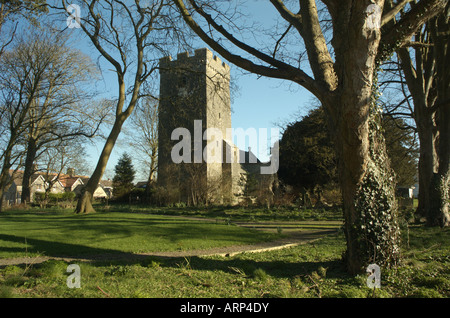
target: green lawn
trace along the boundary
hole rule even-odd
[[[53,260],[31,266],[10,266],[0,269],[0,297],[39,297],[126,298],[130,297],[167,298],[215,298],[219,297],[258,298],[270,297],[297,298],[341,297],[345,298],[388,297],[417,297],[450,298],[450,229],[428,228],[421,225],[411,225],[403,228],[402,263],[397,268],[381,270],[381,288],[374,292],[366,286],[367,275],[363,274],[354,277],[347,274],[341,260],[345,247],[345,236],[340,232],[311,243],[281,250],[254,254],[246,253],[230,257],[194,257],[166,258],[151,256],[145,258],[91,263],[77,262],[81,270],[81,288],[69,289],[66,284],[68,263]],[[12,212],[1,215],[0,242],[0,257],[24,255],[25,246],[28,254],[40,252],[45,255],[107,253],[186,249],[215,247],[233,244],[247,244],[272,238],[278,234],[269,234],[225,224],[222,217],[218,222],[199,222],[152,214],[140,213],[102,212],[90,215],[76,216],[71,213],[59,213]]]
[[[264,208],[255,206],[251,207],[247,207],[231,206],[227,207],[217,206],[195,207],[176,206],[168,207],[151,207],[144,205],[114,204],[108,206],[102,205],[96,205],[96,210],[101,212],[110,211],[136,213],[146,213],[160,215],[169,215],[190,216],[212,218],[227,221],[227,220],[238,221],[289,221],[293,220],[298,221],[312,220],[317,221],[321,220],[332,221],[343,221],[342,211],[338,208],[309,209],[305,209],[294,206]]]
[[[7,258],[29,256],[78,256],[100,254],[129,253],[144,253],[162,251],[172,251],[213,248],[234,245],[251,244],[276,238],[276,234],[272,234],[230,225],[223,222],[203,222],[172,217],[139,213],[104,212],[85,215],[75,215],[71,212],[8,212],[0,215],[0,258]]]

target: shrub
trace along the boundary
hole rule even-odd
[[[73,201],[77,195],[73,192],[65,192],[63,193],[49,193],[47,199],[49,203],[55,203],[63,201]],[[44,200],[45,198],[45,193],[43,193],[37,192],[39,193],[35,193],[35,200],[36,202],[40,202]]]
[[[150,199],[151,203],[161,206],[168,205],[172,205],[178,202],[179,202],[180,193],[178,189],[170,189],[163,187],[154,187],[152,190]]]

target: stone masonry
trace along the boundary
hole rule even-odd
[[[190,57],[188,53],[178,54],[176,61],[168,56],[160,60],[160,86],[158,184],[172,194],[172,201],[194,204],[202,203],[236,204],[244,191],[246,170],[245,166],[240,163],[240,158],[249,157],[249,153],[240,150],[235,146],[227,133],[232,126],[231,119],[230,88],[230,68],[209,50],[205,48],[194,51],[195,55]],[[172,150],[181,140],[172,140],[172,134],[176,128],[185,128],[191,137],[190,144],[190,154],[183,153],[190,159],[180,163],[174,163],[172,159]],[[222,160],[213,162],[202,160],[204,151],[210,156],[220,156]],[[206,135],[205,130],[216,127],[221,133],[221,138],[216,135]]]

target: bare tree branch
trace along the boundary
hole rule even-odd
[[[262,60],[277,68],[268,67],[263,65],[257,64],[247,59],[232,53],[208,35],[196,22],[186,7],[182,0],[173,0],[181,12],[185,21],[199,36],[203,41],[229,61],[250,72],[269,77],[275,78],[292,80],[300,84],[305,87],[313,93],[319,95],[323,93],[321,89],[310,76],[300,69],[295,68],[260,52],[255,52],[255,49],[251,48],[246,52],[257,57],[261,57]],[[247,45],[237,40],[222,27],[217,26],[219,32],[223,32],[225,37],[228,37],[231,42],[235,42],[237,46],[246,51]],[[208,17],[206,14],[205,19]]]
[[[412,7],[411,10],[404,14],[401,19],[387,30],[383,30],[383,35],[380,43],[380,47],[377,59],[380,63],[381,62],[388,58],[392,53],[410,39],[424,23],[438,14],[443,11],[449,0],[422,0]]]
[[[399,2],[392,8],[387,12],[384,13],[382,17],[381,26],[383,26],[388,23],[393,19],[394,19],[397,14],[404,8],[406,4],[413,1],[414,0],[402,0]]]

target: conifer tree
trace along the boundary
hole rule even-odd
[[[134,186],[133,181],[135,177],[135,171],[133,166],[131,157],[127,153],[123,153],[116,166],[115,167],[115,174],[113,180],[113,186],[114,188],[113,193],[115,198],[119,200],[127,199]]]

